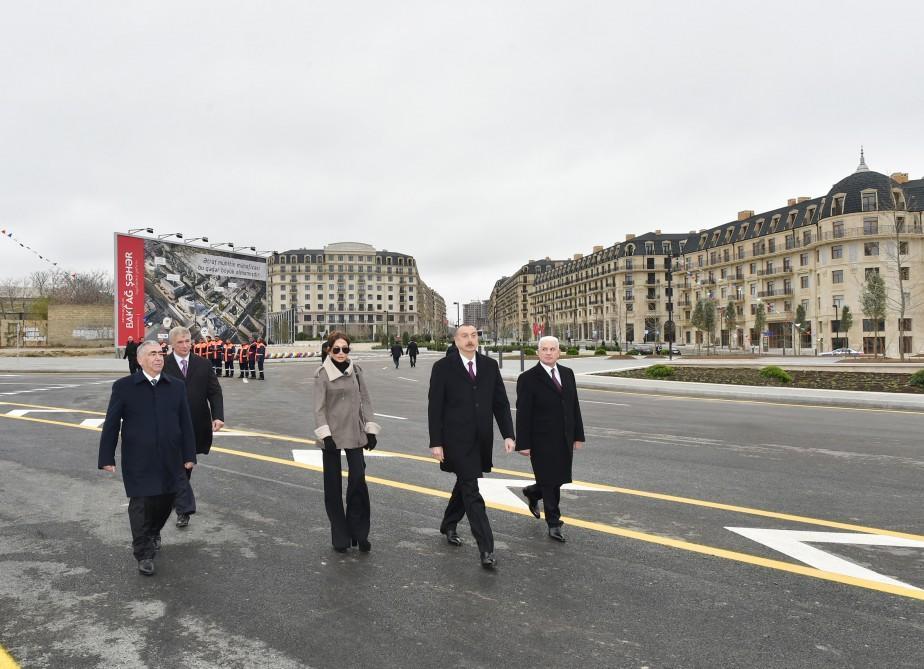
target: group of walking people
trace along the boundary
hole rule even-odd
[[[538,344],[539,363],[517,378],[516,427],[497,361],[478,352],[478,335],[473,325],[458,326],[453,349],[433,365],[428,396],[429,451],[442,470],[455,475],[455,482],[439,528],[450,546],[464,545],[457,525],[467,516],[483,568],[496,566],[493,534],[477,480],[493,468],[494,422],[499,428],[507,454],[515,451],[530,458],[537,482],[522,489],[530,512],[539,519],[541,502],[550,538],[563,543],[559,488],[571,480],[573,450],[581,448],[585,439],[574,374],[558,364],[560,345],[555,337],[543,337]],[[114,473],[116,447],[121,434],[123,480],[129,504],[134,553],[142,575],[154,574],[154,558],[160,547],[160,531],[175,508],[178,527],[186,527],[196,504],[189,481],[198,456],[208,452],[214,432],[223,429],[223,401],[216,373],[204,358],[190,354],[191,342],[187,328],[174,328],[170,333],[173,355],[163,356],[156,342],[144,342],[137,348],[139,371],[114,383],[100,442],[98,467]],[[381,427],[375,420],[368,384],[361,367],[350,359],[351,338],[343,332],[332,332],[326,342],[326,356],[314,376],[313,404],[316,436],[323,451],[324,506],[330,522],[332,549],[341,553],[353,548],[369,553],[371,508],[363,451],[376,448]],[[341,450],[345,453],[348,470],[345,500],[342,487]]]
[[[478,353],[478,333],[472,325],[459,326],[454,341],[457,349],[433,364],[428,395],[429,450],[442,469],[457,477],[439,529],[451,546],[464,545],[457,524],[467,516],[482,566],[492,569],[496,563],[493,535],[477,480],[493,468],[493,422],[497,422],[507,454],[515,451],[530,457],[537,482],[522,489],[531,514],[539,519],[541,501],[550,538],[563,543],[559,488],[571,480],[573,450],[582,448],[585,438],[573,371],[557,364],[560,354],[559,340],[551,336],[540,339],[538,349],[539,364],[518,377],[516,431],[507,395],[496,360]],[[362,369],[349,359],[350,337],[337,331],[329,336],[328,356],[315,376],[314,397],[315,435],[323,445],[325,507],[330,520],[333,550],[344,552],[353,545],[366,552],[371,551],[369,497],[362,449],[375,449],[381,427],[372,420],[374,413]],[[346,453],[348,476],[345,508],[342,500],[341,448]]]

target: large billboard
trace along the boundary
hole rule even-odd
[[[124,346],[129,335],[138,341],[142,339],[165,340],[170,329],[178,325],[187,326],[194,337],[215,336],[236,342],[265,335],[267,266],[265,258],[116,233],[115,237],[116,315],[117,346]]]

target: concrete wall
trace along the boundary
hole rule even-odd
[[[70,347],[98,347],[114,345],[114,321],[112,305],[82,305],[50,304],[49,308],[48,321],[48,345]]]

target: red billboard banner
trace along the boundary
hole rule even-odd
[[[137,343],[143,340],[145,335],[144,315],[145,311],[144,276],[145,239],[122,235],[117,235],[116,252],[116,300],[117,346],[124,346],[131,335]]]

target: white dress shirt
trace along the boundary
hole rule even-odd
[[[460,357],[462,361],[464,368],[468,374],[469,369],[468,365],[471,363],[473,372],[477,377],[477,355],[473,353],[471,360],[467,359],[464,354],[460,350]]]
[[[556,377],[560,386],[561,384],[561,374],[557,369],[557,365],[552,366],[548,366],[544,363],[540,362],[540,364],[549,376],[554,381]],[[555,372],[555,378],[552,377],[552,373],[553,369]]]

